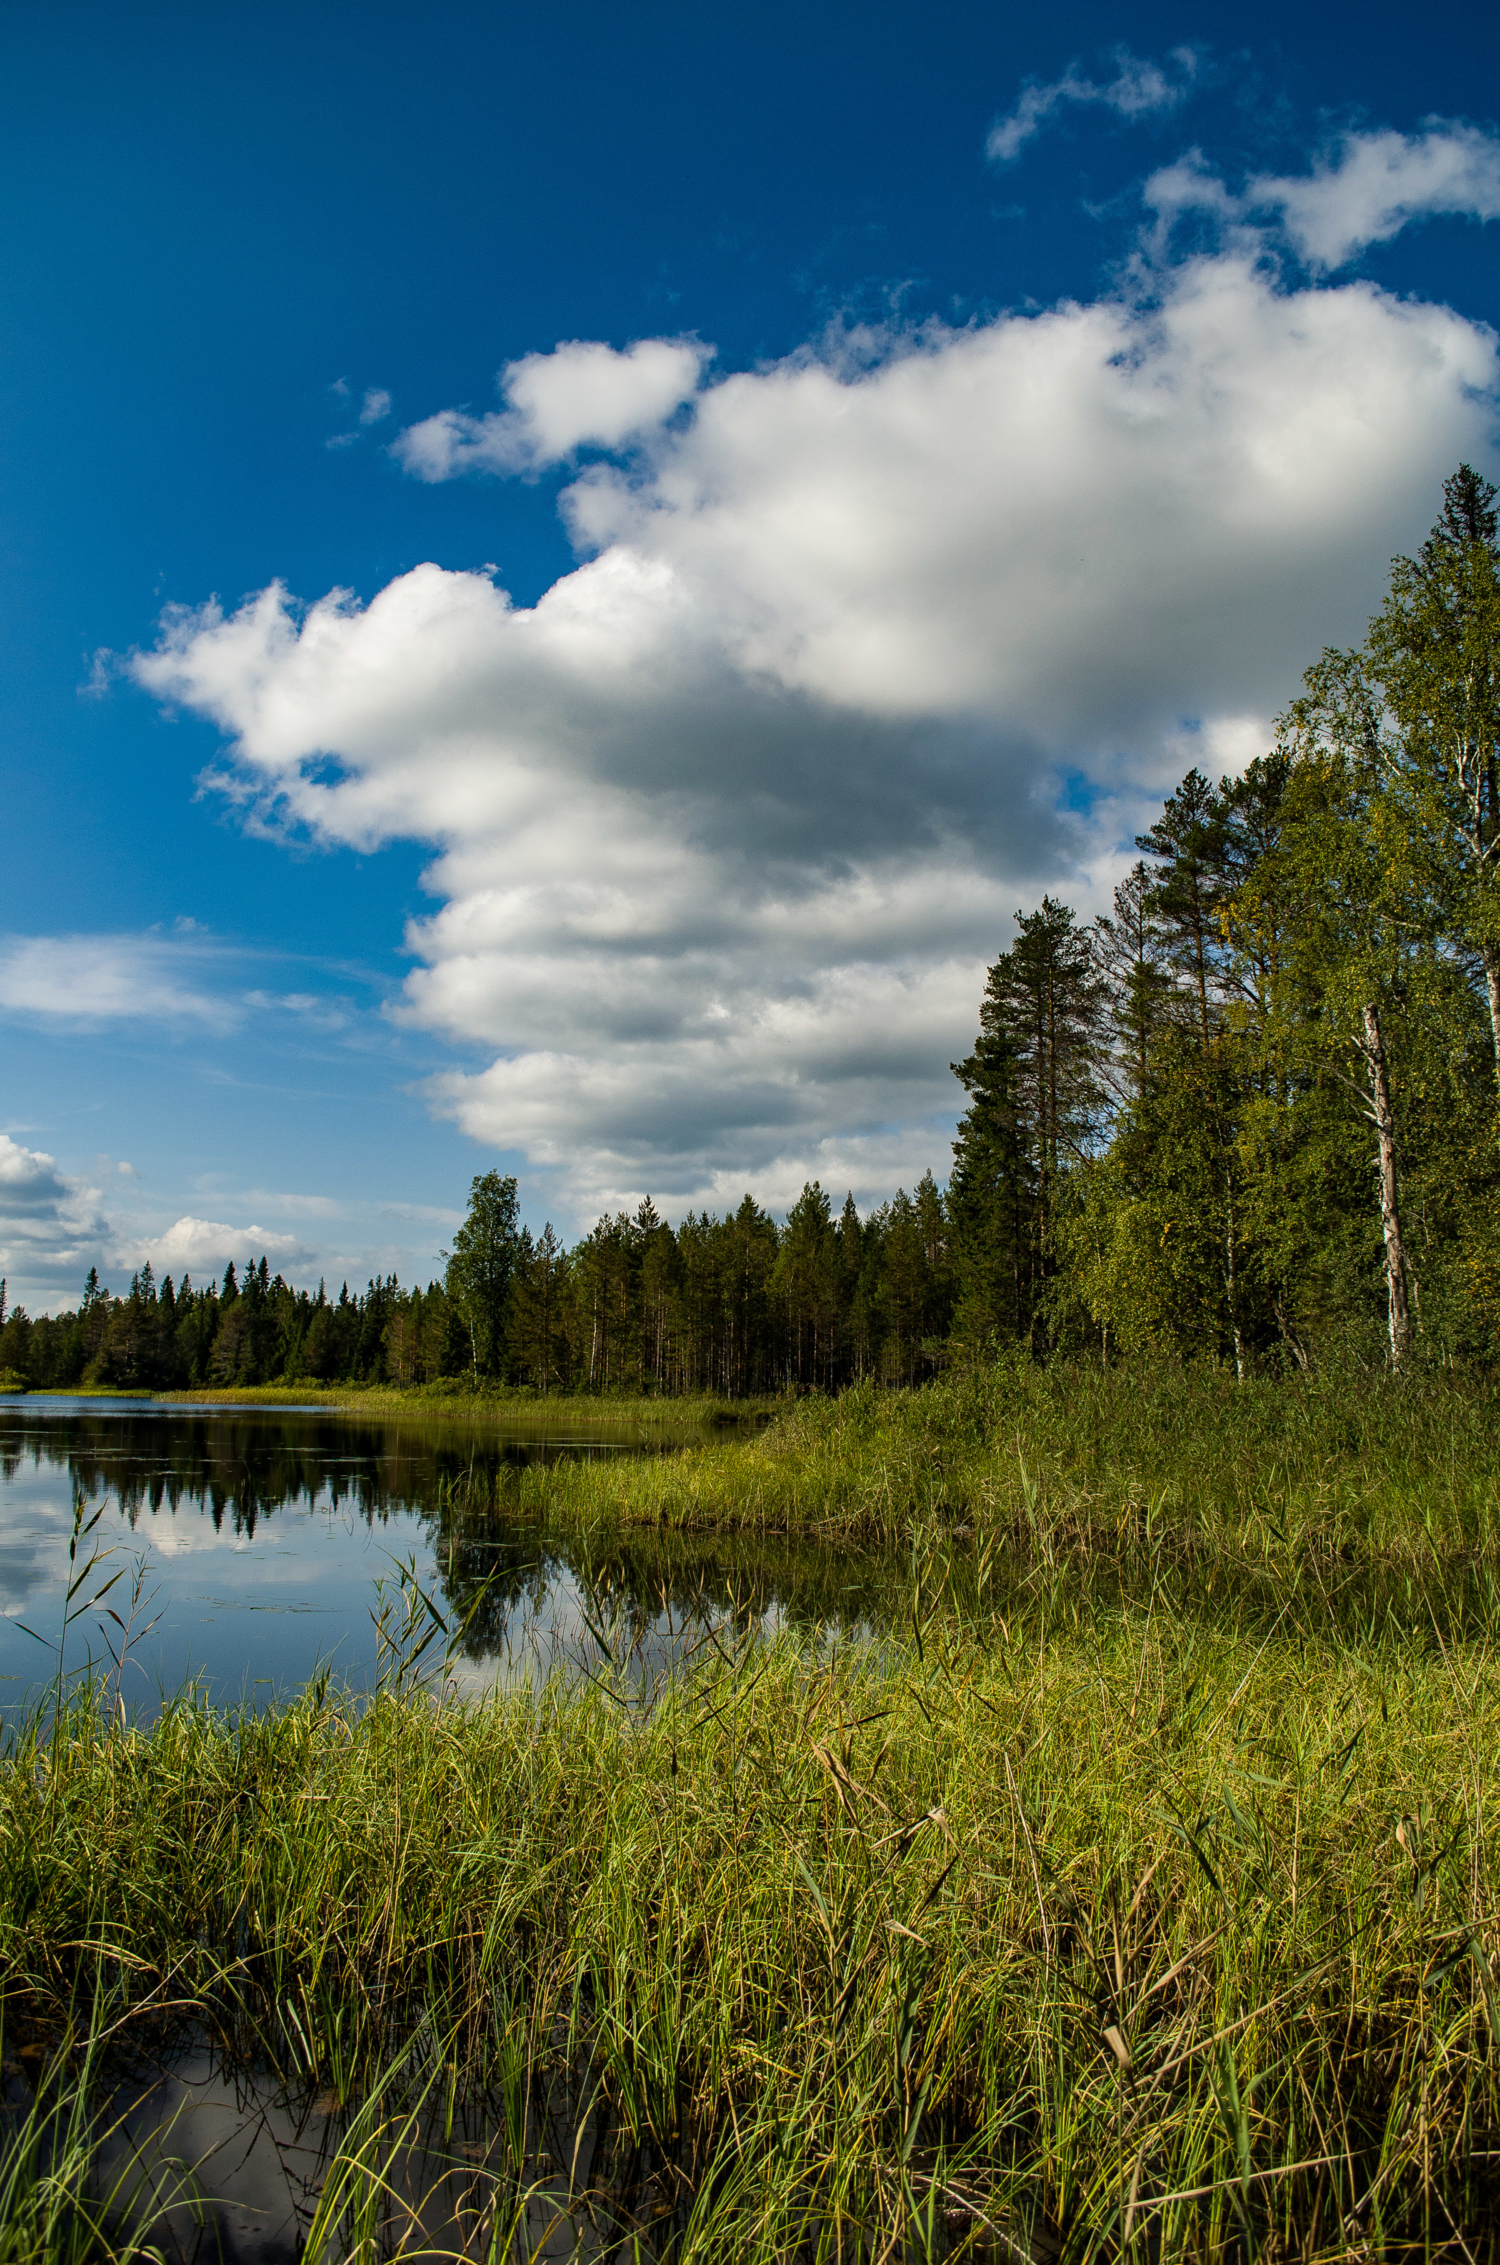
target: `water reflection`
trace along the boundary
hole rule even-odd
[[[261,1520],[280,1509],[350,1509],[367,1523],[411,1510],[433,1510],[457,1482],[485,1484],[528,1463],[646,1450],[655,1445],[627,1426],[534,1423],[505,1432],[495,1423],[377,1420],[312,1409],[172,1407],[138,1402],[82,1400],[0,1402],[0,1487],[13,1481],[27,1462],[65,1465],[86,1497],[110,1494],[133,1527],[143,1516],[190,1506],[208,1513],[216,1530],[253,1540]]]
[[[540,2113],[517,2162],[501,2119],[476,2103],[425,2099],[432,2087],[420,2081],[380,2103],[374,2116],[328,2093],[291,2091],[267,2076],[227,2069],[207,2049],[190,2049],[119,2087],[95,2166],[95,2191],[116,2198],[116,2218],[168,2260],[289,2265],[302,2256],[321,2207],[326,2226],[330,2196],[348,2195],[329,2232],[349,2234],[363,2199],[373,2203],[363,2225],[369,2252],[383,2259],[403,2254],[536,2260],[600,2255],[616,2194],[593,2192],[595,2175],[605,2167],[602,2118]]]
[[[671,1451],[673,1443],[619,1426],[548,1423],[541,1412],[512,1427],[302,1410],[175,1408],[128,1402],[0,1402],[0,1704],[13,1708],[44,1686],[52,1671],[76,1505],[107,1506],[94,1538],[115,1552],[104,1572],[137,1565],[156,1625],[133,1651],[125,1697],[139,1715],[194,1678],[217,1700],[261,1702],[299,1686],[324,1664],[357,1689],[368,1687],[377,1672],[376,1587],[408,1563],[462,1638],[457,1684],[473,1692],[504,1674],[535,1673],[592,1643],[591,1628],[606,1628],[643,1673],[654,1672],[693,1629],[721,1621],[739,1636],[789,1623],[809,1632],[878,1625],[889,1575],[881,1561],[794,1543],[656,1534],[613,1536],[543,1533],[521,1516],[516,1481],[526,1464],[572,1457]],[[102,1653],[102,1623],[71,1632],[72,1665]]]

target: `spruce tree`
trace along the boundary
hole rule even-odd
[[[1166,801],[1161,817],[1135,844],[1155,862],[1147,902],[1151,913],[1161,922],[1169,939],[1169,957],[1196,1021],[1205,1052],[1210,1044],[1220,909],[1228,889],[1225,861],[1227,827],[1224,798],[1195,767]]]
[[[518,1263],[513,1306],[513,1342],[518,1365],[545,1396],[563,1378],[566,1362],[563,1310],[567,1273],[566,1253],[549,1220],[534,1242],[526,1235]]]
[[[1152,905],[1153,877],[1141,859],[1114,891],[1112,913],[1097,916],[1094,926],[1093,955],[1113,1044],[1101,1052],[1100,1074],[1120,1105],[1143,1092],[1172,987],[1164,924]]]
[[[1028,1333],[1035,1290],[1033,1259],[1038,1176],[1020,1098],[1020,1041],[1004,1010],[992,968],[980,1012],[980,1029],[971,1055],[950,1066],[970,1098],[955,1139],[948,1202],[958,1294],[956,1333],[972,1343]]]

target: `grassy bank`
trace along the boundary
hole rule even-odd
[[[290,1384],[177,1390],[150,1395],[164,1405],[299,1406],[340,1409],[369,1416],[420,1416],[557,1428],[627,1426],[688,1433],[710,1427],[733,1433],[768,1422],[776,1403],[769,1401],[728,1401],[712,1395],[681,1396],[567,1393],[538,1394],[532,1387],[512,1387],[481,1380],[471,1389],[464,1380],[444,1380],[441,1387],[415,1387]]]
[[[324,2102],[353,2194],[415,2081],[486,2135],[469,2250],[506,2256],[527,2194],[545,2184],[621,2259],[859,2258],[1474,2258],[1495,2255],[1500,2214],[1500,1893],[1493,1825],[1500,1793],[1500,1460],[1493,1393],[1440,1380],[1394,1392],[1354,1376],[1313,1389],[1013,1370],[909,1395],[799,1403],[760,1436],[658,1458],[524,1470],[505,1483],[547,1518],[587,1519],[601,1540],[665,1520],[689,1550],[719,1527],[821,1534],[848,1560],[861,1537],[904,1543],[907,1617],[874,1647],[707,1636],[664,1679],[644,1679],[629,1627],[601,1631],[585,1675],[459,1707],[397,1683],[363,1708],[324,1688],[268,1716],[220,1717],[185,1700],[140,1734],[82,1702],[13,1741],[0,1772],[0,1960],[6,2054],[54,2055],[97,1992],[139,2043],[194,2024],[299,2100]],[[326,2218],[324,2256],[361,2254],[353,2202]]]
[[[149,1389],[86,1384],[63,1387],[44,1387],[30,1386],[19,1378],[0,1379],[0,1391],[43,1402],[52,1399],[94,1398],[119,1399],[149,1403],[155,1396]]]
[[[1425,1560],[1451,1551],[1491,1552],[1500,1536],[1500,1388],[1437,1377],[1398,1388],[1359,1372],[1302,1383],[1235,1382],[1224,1374],[1016,1364],[903,1394],[859,1388],[837,1398],[787,1402],[765,1430],[658,1462],[558,1466],[525,1474],[530,1499],[560,1518],[813,1534],[844,1542],[906,1542],[916,1533],[957,1529],[1012,1536],[1052,1556],[1134,1541],[1191,1540],[1244,1561],[1314,1553],[1351,1563],[1392,1556]]]

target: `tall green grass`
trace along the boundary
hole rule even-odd
[[[73,1712],[57,1744],[39,1736],[12,1751],[0,1806],[0,1951],[14,2014],[45,2030],[102,1968],[139,1996],[193,2002],[228,2050],[355,2100],[420,2021],[445,2034],[454,2094],[490,2094],[524,2170],[527,2125],[559,2087],[606,2113],[600,2215],[665,2171],[659,2254],[789,2256],[830,2226],[850,2253],[873,2256],[931,2204],[946,2231],[1030,2223],[1074,2255],[1113,2255],[1139,2234],[1169,2254],[1230,2254],[1246,2242],[1307,2256],[1484,2235],[1495,2206],[1500,2116],[1492,2033],[1500,1929],[1489,1822],[1500,1794],[1500,1659],[1259,1642],[1130,1615],[1083,1638],[1018,1627],[962,1636],[933,1611],[903,1658],[814,1660],[794,1644],[689,1665],[642,1704],[627,1677],[446,1710],[417,1693],[354,1710],[325,1692],[269,1717],[229,1719],[183,1704],[142,1735]]]
[[[637,1522],[804,1533],[844,1541],[902,1541],[926,1523],[979,1525],[1050,1537],[1058,1549],[1149,1531],[1219,1540],[1244,1553],[1313,1547],[1335,1554],[1493,1548],[1500,1531],[1500,1390],[1493,1383],[1457,1383],[1440,1376],[1399,1386],[1354,1370],[1291,1383],[1256,1380],[1239,1386],[1225,1373],[1012,1363],[906,1393],[858,1387],[833,1400],[814,1396],[788,1403],[760,1435],[697,1447],[656,1465],[595,1464],[528,1471],[524,1493],[559,1516],[600,1515]]]
[[[419,2041],[423,2112],[483,2125],[489,2168],[468,2251],[526,2256],[538,2208],[623,2260],[1013,2257],[1127,2259],[1492,2257],[1500,2215],[1499,1653],[1491,1614],[1499,1459],[1492,1394],[1441,1382],[1393,1393],[1008,1371],[911,1395],[797,1403],[763,1438],[677,1457],[523,1471],[515,1484],[528,1513],[588,1520],[600,1552],[663,1518],[689,1551],[714,1527],[820,1535],[852,1571],[860,1538],[882,1540],[901,1610],[867,1641],[711,1626],[662,1669],[640,1626],[601,1627],[571,1673],[458,1706],[395,1668],[363,1707],[324,1684],[269,1715],[219,1715],[186,1696],[143,1732],[79,1694],[13,1736],[0,1767],[0,1971],[7,2030],[54,2042],[102,1975],[165,2045],[188,2018],[231,2060],[348,2107],[319,2237],[329,2259],[392,2242],[388,2166],[412,2111],[411,2054]]]

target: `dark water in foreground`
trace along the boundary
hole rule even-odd
[[[621,1427],[531,1413],[511,1426],[266,1408],[161,1407],[135,1401],[0,1399],[0,1711],[10,1712],[44,1690],[54,1672],[76,1503],[104,1513],[79,1558],[96,1546],[110,1552],[80,1593],[81,1603],[121,1572],[105,1603],[126,1618],[137,1586],[141,1600],[124,1682],[125,1701],[140,1716],[194,1678],[215,1701],[263,1703],[296,1690],[323,1666],[354,1689],[369,1688],[377,1672],[377,1583],[394,1586],[407,1564],[450,1623],[472,1615],[454,1676],[462,1692],[583,1652],[590,1622],[627,1629],[646,1656],[665,1656],[684,1628],[729,1615],[741,1626],[867,1627],[883,1619],[884,1569],[875,1561],[777,1543],[540,1533],[522,1518],[515,1482],[527,1463],[672,1451],[673,1444]],[[120,1635],[101,1610],[74,1621],[67,1636],[67,1666],[78,1668]]]
[[[121,2091],[96,2169],[96,2191],[115,2200],[114,2221],[147,2234],[168,2265],[295,2265],[331,2190],[345,2198],[332,2253],[342,2256],[361,2216],[370,2260],[408,2252],[450,2259],[576,2259],[615,2249],[624,2186],[638,2202],[647,2166],[619,2161],[600,2118],[530,2112],[518,2165],[495,2116],[447,2103],[420,2082],[380,2103],[374,2115],[322,2093],[295,2099],[275,2084],[227,2072],[206,2053],[187,2052]]]

